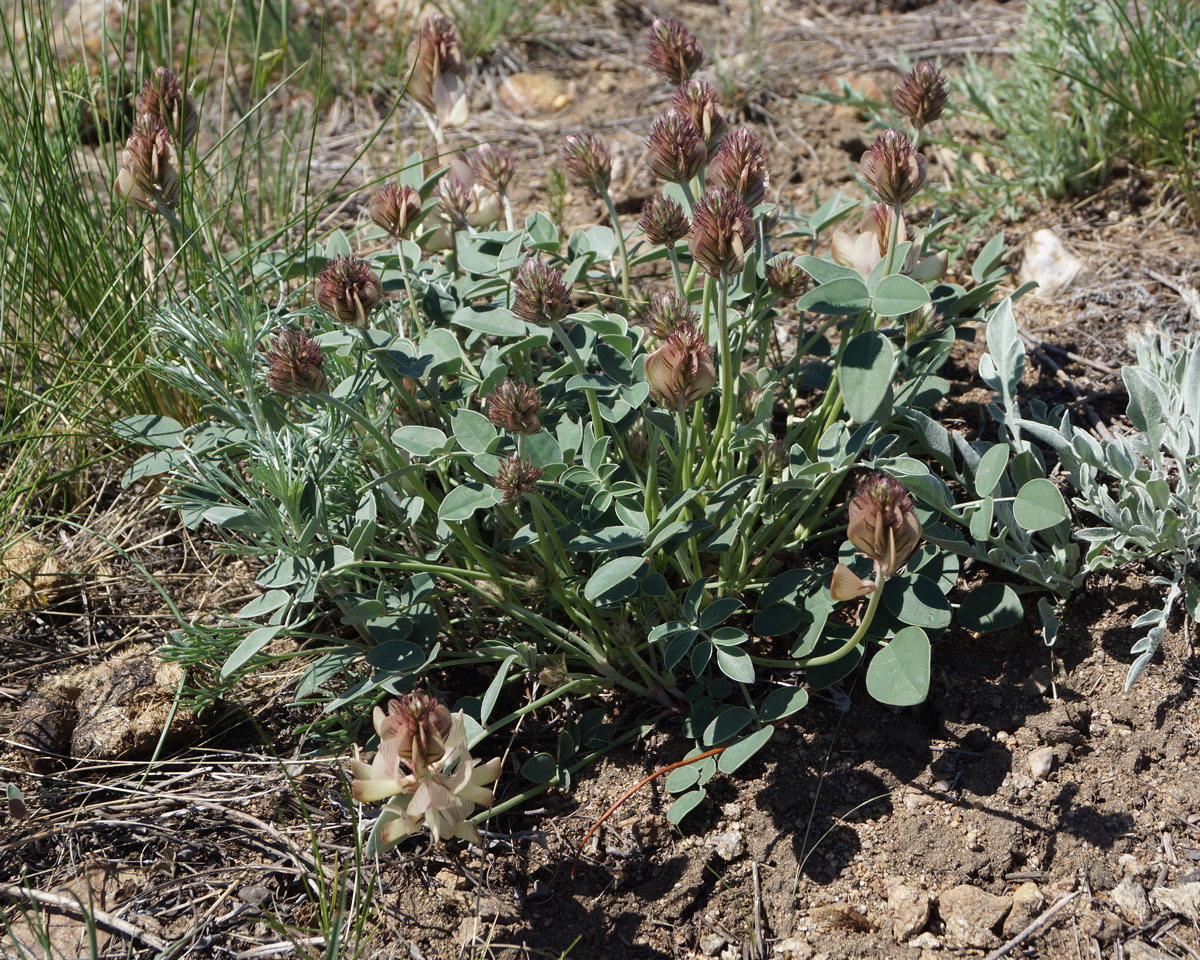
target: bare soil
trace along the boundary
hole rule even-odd
[[[1172,624],[1162,652],[1131,693],[1122,690],[1137,618],[1159,599],[1148,569],[1132,568],[1090,582],[1068,606],[1057,645],[1047,649],[1031,623],[977,637],[956,626],[935,644],[935,678],[926,704],[896,711],[873,702],[857,682],[819,695],[734,779],[717,777],[704,804],[675,831],[662,816],[670,799],[656,781],[629,800],[584,851],[574,880],[571,860],[586,831],[608,805],[653,769],[679,759],[686,747],[670,725],[580,774],[570,794],[555,792],[491,821],[483,853],[405,845],[362,872],[374,888],[354,887],[354,823],[342,758],[312,757],[296,731],[316,715],[288,703],[295,672],[264,677],[202,718],[203,736],[164,752],[155,764],[82,756],[35,771],[14,748],[0,762],[0,774],[26,797],[0,816],[0,888],[30,911],[30,898],[4,883],[43,891],[57,956],[87,955],[83,929],[70,915],[76,897],[107,912],[98,944],[101,956],[162,956],[159,945],[188,937],[173,957],[364,956],[368,957],[787,958],[989,956],[1043,914],[1046,922],[1010,949],[1015,958],[1200,958],[1200,835],[1198,661],[1182,621]],[[1007,231],[1014,250],[1033,229],[1053,228],[1087,264],[1082,276],[1057,300],[1022,299],[1017,320],[1031,338],[1028,385],[1038,395],[1114,432],[1127,429],[1120,373],[1130,329],[1166,320],[1177,333],[1200,325],[1191,284],[1200,242],[1170,187],[1130,173],[1085,200],[1043,204]],[[596,128],[611,138],[621,162],[615,191],[623,215],[634,217],[655,186],[641,156],[641,141],[670,91],[641,65],[644,30],[653,13],[671,13],[729,52],[740,44],[748,13],[740,0],[647,7],[620,0],[570,11],[577,25],[503,48],[479,73],[467,137],[507,140],[521,157],[519,210],[545,204],[545,169],[566,132]],[[763,10],[764,83],[738,116],[764,133],[779,199],[811,208],[814,185],[855,193],[850,167],[870,140],[856,112],[796,99],[839,78],[887,92],[897,49],[919,58],[995,53],[1018,20],[1019,6],[986,2],[816,4],[784,1]],[[172,622],[132,561],[154,572],[187,616],[207,616],[254,593],[252,569],[209,549],[153,510],[152,494],[107,494],[101,511],[122,554],[62,538],[58,569],[76,569],[49,604],[0,614],[0,734],[15,748],[18,710],[74,671],[159,643]],[[944,373],[955,385],[942,420],[971,436],[990,429],[973,347],[963,346]],[[550,73],[571,100],[559,112],[519,117],[498,96],[500,80],[518,70]],[[374,905],[357,946],[330,946],[321,911],[341,876],[350,913],[364,897]],[[27,918],[14,906],[0,938],[0,957],[18,957],[16,942],[32,938]],[[584,195],[567,195],[565,220],[575,225],[602,219],[602,210]],[[613,700],[613,717],[634,723],[641,706]]]

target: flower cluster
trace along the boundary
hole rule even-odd
[[[682,323],[671,332],[662,344],[647,356],[645,370],[651,393],[657,402],[672,410],[680,410],[688,408],[708,393],[717,382],[717,373],[713,360],[713,349],[707,344],[697,324],[688,321]]]
[[[381,840],[389,845],[428,827],[436,843],[450,836],[481,843],[479,831],[469,819],[476,805],[490,805],[494,794],[488,787],[499,778],[501,761],[498,757],[483,764],[472,758],[467,746],[463,714],[454,715],[434,697],[416,693],[391,701],[386,712],[377,706],[373,714],[374,727],[380,741],[377,754],[369,766],[356,758],[351,761],[353,797],[361,804],[395,797],[383,809],[381,817]]]
[[[900,206],[912,199],[924,184],[926,173],[926,161],[906,134],[895,130],[887,130],[877,136],[861,161],[862,176],[881,201],[892,206]]]
[[[172,209],[177,205],[180,191],[180,167],[176,145],[185,146],[194,138],[198,123],[198,114],[176,75],[160,66],[146,82],[135,101],[138,118],[122,152],[114,190],[119,197],[150,212],[159,212],[160,208]]]
[[[841,265],[852,267],[866,278],[883,258],[891,241],[894,227],[896,245],[912,240],[903,263],[898,265],[901,273],[921,282],[937,280],[944,274],[948,261],[948,253],[944,251],[922,257],[924,234],[919,228],[914,228],[910,237],[902,214],[896,222],[894,207],[881,203],[872,203],[867,205],[861,218],[857,234],[853,234],[840,224],[834,229],[831,242],[833,260]]]
[[[563,272],[532,258],[525,261],[518,270],[514,281],[512,311],[517,315],[530,322],[545,325],[551,325],[563,319],[570,309],[570,288],[565,282]]]
[[[653,70],[672,83],[679,84],[689,79],[703,63],[704,52],[697,38],[677,19],[670,17],[655,17],[650,27],[647,45],[647,63]]]
[[[316,301],[322,310],[339,322],[360,329],[366,329],[368,316],[378,304],[382,296],[382,283],[366,262],[350,254],[334,258],[319,274],[316,289]]]
[[[312,395],[324,393],[328,387],[327,379],[322,370],[324,358],[319,345],[301,330],[288,328],[283,330],[274,338],[266,356],[269,366],[266,376],[266,381],[270,389],[277,393],[290,396]]]
[[[468,119],[468,102],[463,88],[464,62],[458,33],[452,21],[440,14],[434,14],[424,21],[417,37],[409,47],[408,55],[409,69],[407,91],[414,100],[437,119],[442,126],[462,126]]]
[[[913,502],[905,487],[900,482],[881,474],[874,474],[861,481],[847,509],[848,521],[847,538],[860,553],[875,562],[876,581],[863,581],[843,564],[838,564],[833,574],[831,593],[835,600],[845,600],[864,595],[880,587],[887,578],[902,567],[920,540],[922,527]]]
[[[422,212],[422,201],[418,191],[409,186],[398,186],[393,182],[385,185],[374,195],[369,205],[369,212],[373,221],[397,240],[405,238],[419,220]]]

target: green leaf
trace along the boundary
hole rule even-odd
[[[736,741],[728,747],[719,755],[718,764],[719,770],[726,774],[731,774],[755,755],[771,738],[775,731],[775,727],[767,726],[748,735]]]
[[[285,590],[276,590],[268,591],[248,603],[237,612],[238,617],[250,619],[272,613],[286,605],[290,599],[290,593]]]
[[[738,647],[717,646],[715,650],[717,663],[722,672],[733,681],[749,684],[755,681],[755,668],[748,652]]]
[[[950,604],[935,582],[921,575],[897,575],[887,578],[882,598],[888,610],[905,624],[934,629],[947,627],[951,620]]]
[[[889,643],[875,655],[868,667],[866,681],[868,692],[878,701],[895,706],[909,706],[922,703],[928,695],[931,653],[928,637],[919,627],[910,626],[897,633]]]
[[[1066,504],[1060,491],[1049,479],[1037,478],[1029,481],[1020,488],[1013,506],[1013,516],[1018,525],[1030,531],[1044,530],[1068,519],[1069,515]]]
[[[670,823],[677,826],[687,814],[691,812],[704,801],[707,795],[705,789],[702,787],[696,790],[684,794],[674,801],[665,815]]]
[[[999,267],[1004,253],[1004,233],[1002,231],[988,241],[977,257],[972,267],[972,276],[977,284],[982,284],[987,277]]]
[[[759,721],[766,724],[788,717],[802,709],[808,702],[808,693],[803,687],[778,687],[769,694],[758,710]]]
[[[222,666],[220,672],[221,679],[227,679],[234,674],[247,663],[284,629],[282,625],[275,625],[257,628],[249,633],[230,655]]]
[[[485,727],[505,682],[509,668],[519,658],[514,654],[509,656],[504,660],[484,695],[481,702],[479,718],[481,724]]]
[[[1121,370],[1129,398],[1126,412],[1131,423],[1145,436],[1152,450],[1157,451],[1160,447],[1164,431],[1163,398],[1155,378],[1146,371],[1137,366],[1126,366]]]
[[[727,597],[716,599],[700,613],[698,625],[705,630],[709,630],[724,622],[732,614],[743,606],[742,601],[736,598]]]
[[[864,646],[860,643],[834,662],[805,668],[805,676],[811,688],[817,690],[824,689],[839,682],[855,670],[864,656]],[[847,638],[827,635],[821,637],[809,655],[814,656],[822,656],[831,654],[841,647]]]
[[[496,429],[485,415],[473,410],[459,409],[452,415],[451,426],[455,438],[465,451],[475,454],[485,453],[498,435]]]
[[[593,603],[603,596],[620,588],[632,588],[631,597],[636,590],[636,582],[647,569],[647,561],[640,555],[613,559],[600,566],[591,576],[584,588],[584,597]]]
[[[748,708],[741,706],[731,706],[723,709],[710,723],[705,730],[702,737],[702,743],[707,746],[719,745],[734,738],[742,729],[754,720],[754,715]]]
[[[700,774],[699,763],[693,763],[673,770],[667,777],[664,786],[669,793],[677,794],[689,789],[698,782]]]
[[[121,439],[162,449],[177,448],[182,444],[184,428],[172,418],[155,414],[143,414],[124,418],[112,424],[112,430]]]
[[[395,674],[403,674],[411,672],[420,666],[426,657],[420,645],[407,640],[396,639],[385,641],[370,649],[365,656],[366,662],[377,669]]]
[[[557,762],[551,754],[543,752],[531,756],[522,766],[520,772],[525,778],[535,783],[547,783],[554,779],[557,773]]]
[[[991,582],[976,588],[964,597],[958,609],[958,621],[968,629],[984,632],[1006,629],[1020,623],[1025,614],[1019,597],[1009,584]]]
[[[287,556],[281,558],[262,571],[255,581],[258,585],[266,588],[283,587],[295,584],[315,576],[316,568],[312,560],[305,557],[293,557]]]
[[[881,332],[872,330],[857,336],[845,347],[841,369],[842,393],[846,411],[854,421],[861,423],[871,420],[885,420],[890,413],[892,390],[891,384],[895,359],[895,350],[891,343]]]
[[[910,313],[923,307],[930,303],[930,296],[923,285],[909,277],[898,274],[894,274],[883,278],[875,289],[871,302],[871,310],[879,317],[895,317]]]
[[[859,275],[841,277],[822,284],[810,290],[796,301],[794,308],[801,312],[806,311],[830,315],[853,315],[870,308],[871,300],[866,284]]]
[[[772,604],[761,611],[756,616],[754,622],[754,632],[760,636],[771,637],[781,636],[795,630],[799,625],[801,618],[800,611],[791,603],[780,602]]]
[[[448,451],[450,445],[449,440],[440,429],[415,425],[406,425],[397,429],[392,435],[391,439],[397,446],[416,457],[427,457]]]
[[[748,634],[743,630],[739,628],[731,626],[722,626],[713,631],[710,638],[713,642],[719,646],[737,646],[745,642],[749,639]]]
[[[126,488],[132,483],[147,477],[158,476],[171,471],[180,465],[186,463],[186,451],[179,449],[153,450],[138,457],[123,474],[121,481],[122,488]]]
[[[855,268],[844,266],[833,261],[810,255],[803,255],[796,258],[796,264],[819,284],[827,284],[836,280],[847,279],[858,279],[861,283],[861,276]]]
[[[449,522],[460,522],[469,518],[478,510],[491,508],[502,500],[503,494],[494,487],[475,482],[467,482],[453,489],[446,495],[438,509],[438,519]]]
[[[513,314],[510,310],[498,304],[490,304],[481,306],[468,306],[457,311],[452,318],[452,324],[489,336],[509,338],[526,336],[527,328],[526,322]]]
[[[997,443],[989,447],[981,457],[976,471],[974,484],[976,493],[979,497],[987,497],[991,496],[1007,468],[1009,457],[1009,449],[1007,445]]]

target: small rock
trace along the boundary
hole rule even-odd
[[[1081,935],[1103,942],[1108,942],[1116,939],[1123,932],[1124,926],[1118,917],[1108,910],[1088,908],[1080,911],[1077,915],[1077,921]]]
[[[735,802],[731,802],[725,804],[722,808],[722,814],[728,819],[732,821],[740,820],[742,816],[743,812],[741,805]]]
[[[939,910],[945,924],[945,936],[952,944],[973,948],[990,948],[1000,943],[993,930],[999,927],[1011,908],[1011,901],[1008,897],[996,896],[970,885],[961,885],[944,892],[939,899]]]
[[[916,887],[899,882],[887,891],[888,908],[892,916],[892,936],[899,943],[905,942],[919,933],[928,921],[930,913],[930,901],[927,892]]]
[[[499,98],[507,108],[518,114],[560,110],[574,99],[574,88],[565,85],[555,74],[544,72],[519,72],[511,75],[503,80],[499,87]]]
[[[718,856],[725,861],[730,862],[741,857],[745,851],[745,843],[742,834],[736,831],[730,831],[715,835],[711,841]]]
[[[776,944],[773,949],[774,956],[782,960],[813,960],[814,949],[805,941],[798,938],[788,938]]]
[[[1135,925],[1144,923],[1150,918],[1151,912],[1147,896],[1141,884],[1132,876],[1127,875],[1111,892],[1112,900],[1126,920]]]
[[[1014,937],[1039,915],[1045,905],[1045,897],[1035,882],[1027,881],[1018,886],[1012,893],[1012,908],[1002,927],[1002,933],[1005,938]]]
[[[1151,902],[1162,909],[1182,916],[1194,922],[1200,922],[1200,882],[1191,882],[1177,883],[1169,887],[1155,887],[1150,894]]]
[[[705,935],[700,938],[699,945],[702,955],[711,957],[718,955],[727,942],[725,938],[715,933],[711,933]]]
[[[919,949],[926,950],[938,950],[942,948],[942,943],[935,935],[930,932],[924,932],[919,935],[909,942],[908,946]]]
[[[1087,864],[1086,871],[1088,882],[1095,891],[1109,891],[1116,885],[1117,881],[1107,861],[1102,859],[1096,859]]]
[[[253,906],[258,907],[271,896],[271,890],[262,884],[255,884],[246,886],[240,889],[238,893],[239,898],[244,902]]]
[[[1051,772],[1055,758],[1053,750],[1049,747],[1040,747],[1031,751],[1027,760],[1030,773],[1035,780],[1046,780]]]
[[[1136,856],[1127,853],[1121,855],[1118,859],[1118,871],[1121,876],[1146,876],[1153,871],[1139,860]]]
[[[1124,943],[1124,949],[1127,960],[1175,960],[1174,956],[1157,949],[1141,941],[1135,940],[1129,940]]]
[[[843,902],[835,902],[812,908],[809,913],[810,926],[826,931],[839,930],[851,930],[859,932],[867,932],[871,930],[871,923],[861,911],[851,904]]]

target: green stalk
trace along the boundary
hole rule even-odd
[[[606,188],[603,195],[603,199],[607,207],[617,239],[620,257],[621,277],[621,291],[623,302],[622,316],[628,318],[630,311],[630,275],[628,255],[626,244],[619,217],[610,193]]]
[[[864,637],[876,613],[883,590],[887,578],[879,575],[879,568],[877,564],[876,569],[877,574],[875,588],[871,594],[867,609],[854,635],[837,650],[832,653],[809,659],[803,661],[804,667],[809,668],[835,662],[850,652]]]
[[[732,454],[729,450],[729,435],[736,398],[736,387],[734,363],[734,348],[730,341],[727,318],[727,285],[716,279],[718,337],[720,349],[720,373],[718,389],[720,394],[720,404],[717,424],[710,441],[710,456],[706,457],[697,482],[702,484],[712,477],[714,485],[718,485],[717,459],[723,458],[726,475],[732,468]]]
[[[554,330],[571,357],[578,374],[583,375],[587,373],[586,363],[571,341],[561,323],[556,321],[553,325]],[[589,410],[593,420],[593,426],[597,441],[604,436],[604,424],[595,395],[594,390],[584,390],[589,406]]]

